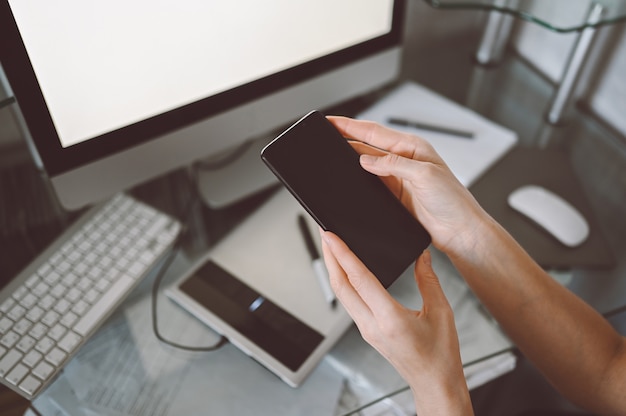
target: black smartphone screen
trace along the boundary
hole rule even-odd
[[[331,231],[338,235],[381,282],[385,288],[392,284],[431,242],[429,234],[378,177],[366,171],[360,166],[358,154],[347,141],[321,113],[313,111],[292,126],[266,146],[261,153],[262,159],[307,211],[324,230]]]

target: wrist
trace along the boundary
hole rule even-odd
[[[450,259],[465,258],[481,252],[484,242],[492,236],[498,227],[498,225],[492,217],[478,206],[472,212],[468,214],[463,222],[463,227],[455,235],[448,246],[443,250]]]
[[[417,415],[439,415],[462,416],[473,415],[473,409],[464,376],[453,383],[438,383],[434,382],[422,387],[411,387],[415,403],[416,411]]]

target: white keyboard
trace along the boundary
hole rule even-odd
[[[33,398],[50,382],[69,359],[171,247],[180,229],[180,223],[161,212],[126,195],[118,195],[106,203],[87,212],[0,292],[0,382],[29,399]]]

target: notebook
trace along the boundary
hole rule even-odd
[[[357,116],[361,119],[375,121],[394,129],[417,135],[427,140],[436,150],[462,184],[468,187],[509,151],[517,142],[517,134],[513,131],[497,124],[475,112],[414,82],[407,82],[400,85],[370,107]],[[391,118],[398,118],[445,128],[471,132],[475,136],[471,139],[458,137],[448,134],[419,129],[409,126],[400,126],[388,123]]]

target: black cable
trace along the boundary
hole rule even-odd
[[[12,96],[4,99],[0,100],[0,109],[10,105],[16,102],[16,100],[14,96]]]
[[[167,339],[159,332],[158,325],[157,298],[160,285],[164,277],[172,262],[181,249],[183,238],[186,234],[195,203],[197,202],[196,179],[196,167],[193,165],[190,177],[192,184],[189,199],[184,213],[183,222],[183,228],[177,237],[172,248],[163,262],[152,285],[151,299],[152,326],[155,337],[164,344],[183,350],[195,352],[207,352],[214,351],[220,348],[229,341],[225,336],[221,336],[219,340],[213,345],[209,346],[190,346],[181,344]]]
[[[36,416],[42,416],[42,415],[33,404],[32,401],[29,405],[28,409],[32,411]]]

